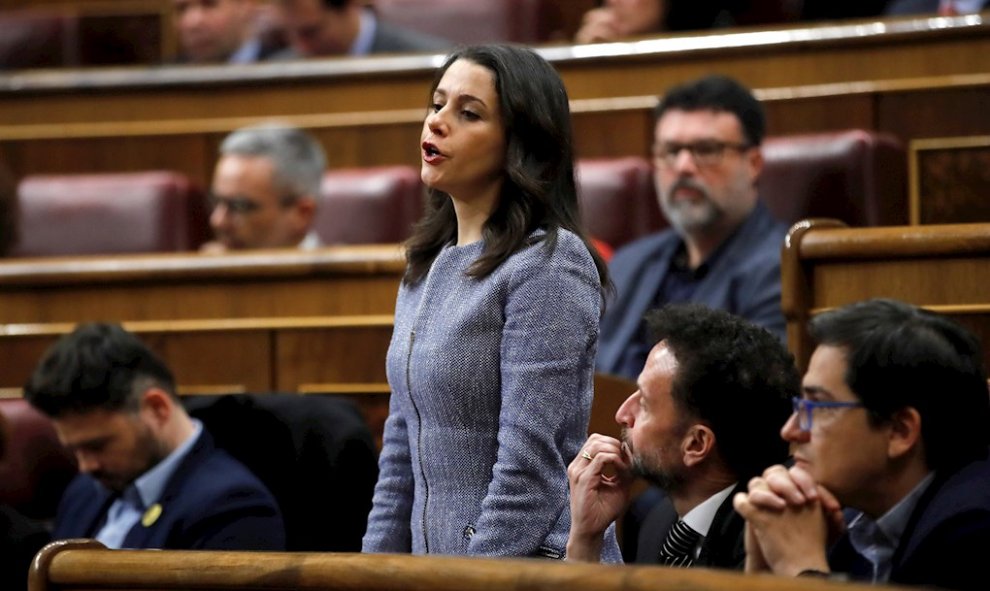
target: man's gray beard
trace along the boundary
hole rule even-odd
[[[689,180],[682,179],[674,183],[667,192],[668,197],[659,199],[662,212],[672,227],[682,235],[691,233],[704,232],[716,225],[724,213],[710,198],[704,188]],[[681,189],[695,190],[704,196],[701,203],[696,204],[690,201],[672,202],[669,197]]]
[[[669,493],[677,490],[682,487],[684,480],[683,476],[679,474],[659,468],[654,468],[647,466],[642,457],[637,455],[633,457],[632,466],[632,470],[635,475],[644,479],[650,483]]]

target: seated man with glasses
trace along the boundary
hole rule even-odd
[[[209,199],[210,223],[215,239],[203,245],[202,252],[222,252],[230,250],[285,247],[314,248],[320,246],[320,241],[313,228],[320,195],[320,187],[326,167],[326,158],[322,147],[316,139],[299,129],[276,125],[259,125],[238,130],[229,135],[220,146],[220,159],[215,170]]]
[[[735,508],[747,521],[747,571],[793,576],[846,577],[880,583],[920,585],[951,589],[985,589],[985,558],[990,545],[990,400],[982,348],[976,336],[946,317],[893,300],[869,300],[821,314],[812,319],[809,331],[818,344],[803,380],[803,393],[780,434],[790,443],[794,466],[772,466],[733,499]]]
[[[724,76],[708,76],[668,90],[655,110],[653,157],[654,180],[662,211],[672,227],[618,249],[609,265],[617,292],[602,321],[596,370],[636,379],[653,344],[643,325],[645,311],[668,303],[693,302],[728,311],[764,327],[784,339],[784,320],[780,307],[780,252],[787,227],[774,219],[758,198],[757,181],[763,165],[760,147],[766,129],[762,106],[747,88]]]

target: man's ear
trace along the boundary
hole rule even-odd
[[[920,449],[921,443],[921,424],[922,420],[919,412],[914,407],[904,407],[893,414],[889,421],[890,425],[890,432],[888,446],[888,456],[893,459],[902,457],[915,449]]]
[[[317,200],[310,196],[303,196],[296,200],[294,207],[296,215],[304,227],[307,231],[312,225],[315,219],[317,208]]]
[[[681,447],[684,465],[689,467],[700,463],[712,453],[715,447],[715,434],[707,425],[696,423],[689,426],[682,439]]]
[[[158,387],[153,386],[146,389],[142,395],[141,411],[149,414],[156,424],[162,425],[168,421],[175,409],[175,402],[169,393]]]

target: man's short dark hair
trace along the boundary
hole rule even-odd
[[[763,106],[755,97],[749,89],[730,77],[719,75],[709,75],[693,81],[673,87],[667,91],[654,110],[655,121],[659,121],[668,110],[681,110],[690,112],[706,110],[731,113],[737,117],[740,122],[747,144],[757,146],[761,144],[765,135],[766,126]]]
[[[792,412],[792,398],[800,393],[800,378],[792,356],[778,338],[763,328],[734,315],[697,304],[678,304],[666,306],[647,315],[647,324],[658,342],[664,341],[678,362],[672,388],[672,396],[681,409],[707,424],[715,434],[717,453],[740,480],[759,474],[768,466],[785,461],[788,455],[788,444],[780,437],[780,430]]]
[[[174,377],[168,367],[136,337],[118,325],[106,323],[81,323],[72,333],[62,337],[46,351],[25,387],[25,398],[34,406],[50,417],[56,418],[69,414],[83,413],[99,409],[111,411],[135,411],[139,408],[141,394],[149,387],[158,387],[175,397]]]
[[[899,301],[888,299],[874,299],[853,304],[818,315],[811,320],[808,331],[818,344],[843,349],[848,366],[845,378],[846,384],[865,406],[874,424],[881,424],[906,406],[916,409],[921,417],[921,431],[927,466],[932,469],[951,468],[985,456],[990,439],[990,397],[982,348],[977,336],[949,318]]]

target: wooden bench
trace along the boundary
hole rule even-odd
[[[834,220],[805,220],[794,225],[786,238],[782,253],[782,308],[787,324],[788,346],[795,355],[800,367],[804,369],[814,347],[806,331],[807,322],[814,314],[853,302],[876,297],[895,298],[948,315],[969,328],[985,343],[990,343],[990,289],[986,280],[990,275],[990,224],[967,224],[848,228]],[[990,347],[986,347],[987,361],[990,365]]]
[[[138,550],[107,550],[96,541],[68,540],[47,545],[35,558],[30,573],[28,591],[78,591],[94,589],[126,589],[132,591],[196,590],[345,591],[514,591],[671,591],[689,589],[696,591],[881,591],[895,587],[842,583],[814,578],[790,578],[703,569],[586,564],[532,559],[506,559],[337,553],[294,553]]]

